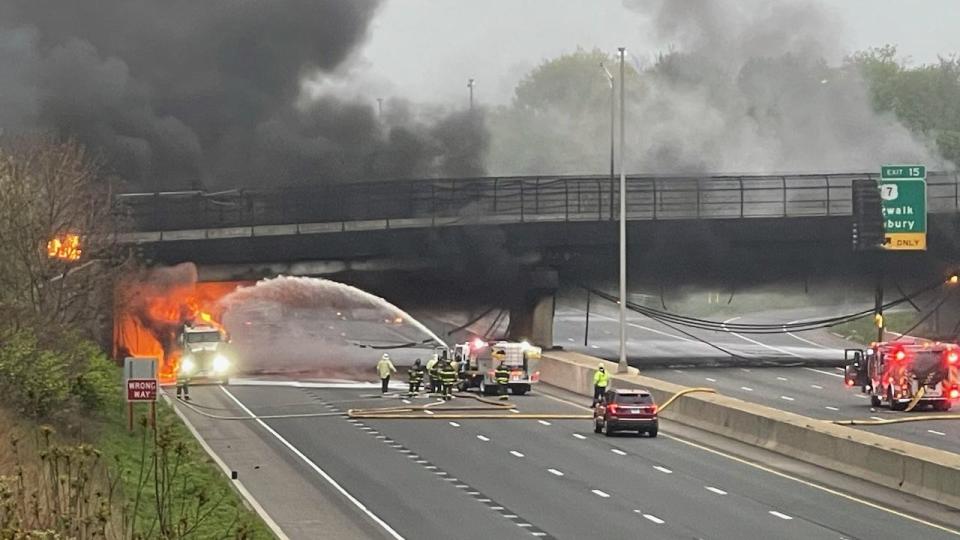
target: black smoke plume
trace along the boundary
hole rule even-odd
[[[378,0],[97,0],[89,2],[66,2],[55,0],[0,0],[0,127],[6,133],[43,130],[75,136],[103,153],[116,172],[140,189],[255,187],[410,176],[460,175],[479,172],[487,141],[481,118],[462,114],[425,116],[416,114],[379,121],[373,106],[354,97],[303,96],[303,81],[320,74],[329,74],[350,61],[352,52],[365,40]],[[447,136],[452,124],[458,139]]]

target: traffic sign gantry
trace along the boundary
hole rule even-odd
[[[881,167],[881,180],[879,184],[883,212],[885,233],[884,248],[888,250],[925,250],[927,225],[925,167],[920,165],[888,165]]]

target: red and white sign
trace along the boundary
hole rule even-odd
[[[156,401],[158,393],[158,381],[155,379],[127,379],[127,401],[132,402],[140,401],[149,402]]]

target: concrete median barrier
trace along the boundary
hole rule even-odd
[[[960,509],[960,455],[899,440],[715,394],[689,394],[678,398],[670,408],[661,413],[664,418],[795,458],[819,466]],[[599,363],[603,363],[611,373],[616,373],[616,364],[578,353],[552,352],[543,355],[540,365],[542,382],[587,396],[592,395],[592,376]],[[629,373],[613,375],[612,380],[613,387],[636,387],[648,389],[660,404],[686,387],[640,375],[636,369],[630,368]]]

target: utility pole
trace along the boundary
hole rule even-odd
[[[469,90],[469,107],[471,111],[474,109],[474,91],[475,79],[469,78],[467,86]]]
[[[624,373],[628,371],[626,344],[626,326],[627,274],[626,231],[627,195],[624,165],[625,131],[625,83],[624,71],[625,47],[619,47],[620,59],[620,153],[619,157],[620,175],[620,207],[619,244],[620,258],[619,265],[620,311],[620,351],[618,373]]]
[[[614,77],[605,66],[603,62],[599,64],[604,71],[608,79],[610,91],[610,135],[609,168],[610,204],[610,219],[614,220],[614,197],[615,175],[614,162],[615,154],[614,150],[615,144],[615,88]]]

